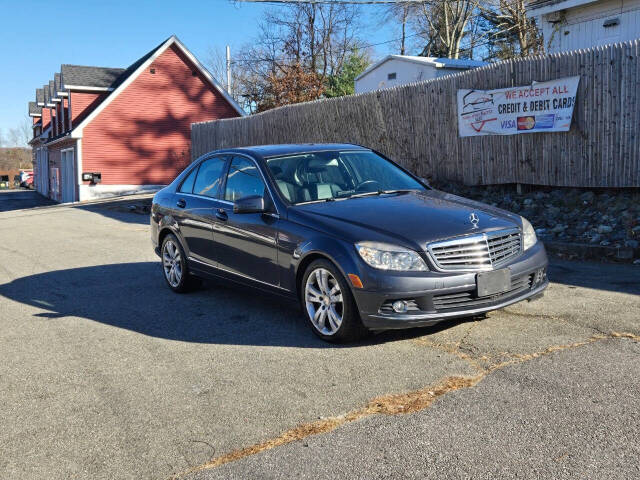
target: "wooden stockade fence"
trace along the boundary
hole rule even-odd
[[[640,187],[640,39],[631,42],[525,59],[515,59],[436,79],[373,92],[282,107],[252,116],[192,124],[192,154],[194,159],[207,152],[222,148],[275,143],[323,142],[342,142],[362,144],[384,153],[420,175],[439,180],[463,182],[467,185],[513,183],[582,187]],[[456,108],[456,92],[461,88],[490,89],[528,85],[535,81],[546,81],[580,74],[580,79],[571,131],[565,132],[459,138]]]

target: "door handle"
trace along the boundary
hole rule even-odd
[[[186,201],[183,199],[179,199],[176,204],[179,208],[185,208],[186,206]]]
[[[228,219],[228,216],[226,212],[223,208],[218,208],[215,213],[216,217],[220,220],[225,221]]]

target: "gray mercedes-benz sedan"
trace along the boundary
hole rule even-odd
[[[214,151],[196,160],[168,186],[155,194],[151,213],[152,241],[161,259],[165,283],[176,292],[186,292],[198,284],[200,278],[215,277],[299,299],[306,318],[314,333],[326,341],[351,341],[370,331],[431,325],[445,319],[475,315],[541,296],[547,285],[547,256],[530,223],[524,218],[500,209],[436,190],[394,162],[371,149],[349,144],[301,144],[260,146]]]

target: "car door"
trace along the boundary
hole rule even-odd
[[[277,263],[277,248],[276,241],[279,218],[275,211],[271,213],[233,213],[233,202],[240,198],[251,195],[264,195],[266,205],[273,205],[269,191],[257,166],[253,160],[243,156],[234,156],[229,165],[224,188],[223,200],[214,229],[217,263],[219,268],[248,279],[275,286],[279,285],[279,277]]]
[[[184,180],[176,192],[176,213],[175,217],[184,241],[185,241],[190,259],[209,266],[215,266],[216,262],[213,241],[213,228],[217,219],[216,215],[219,207],[219,201],[220,189],[226,168],[227,156],[216,156],[204,160]]]

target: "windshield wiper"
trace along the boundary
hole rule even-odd
[[[346,198],[356,198],[368,196],[387,194],[400,193],[409,192],[414,190],[412,189],[391,189],[387,190],[380,190],[360,193],[351,195]]]
[[[414,191],[417,189],[390,189],[388,190],[379,190],[354,194],[348,196],[342,197],[330,197],[323,199],[313,200],[302,202],[296,203],[293,205],[304,205],[317,203],[332,202],[354,198],[386,194],[402,193]]]
[[[296,203],[293,205],[303,205],[316,203],[331,202],[336,201],[336,198],[332,197],[329,197],[329,198],[314,200]]]

